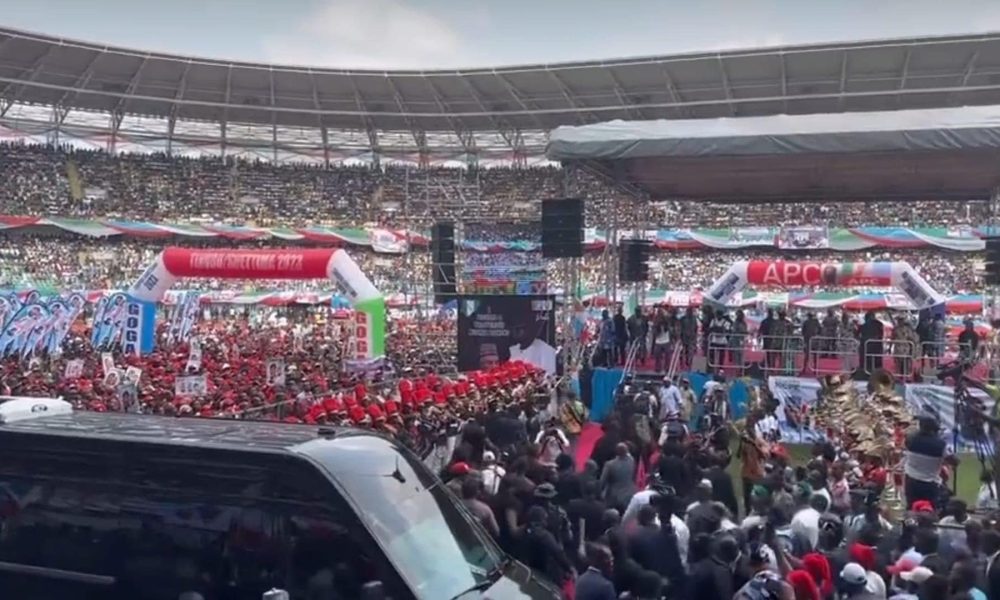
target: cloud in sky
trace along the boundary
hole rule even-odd
[[[262,46],[266,59],[278,63],[331,67],[381,69],[396,68],[438,68],[463,64],[466,56],[464,40],[456,28],[432,13],[400,0],[323,0],[288,32],[265,37]]]

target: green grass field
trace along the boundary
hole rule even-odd
[[[971,507],[976,499],[980,484],[979,478],[981,470],[980,463],[974,454],[961,454],[958,472],[958,497],[964,499]],[[810,459],[810,445],[794,445],[790,444],[786,446],[790,454],[793,465],[805,464]],[[728,470],[733,480],[738,498],[742,498],[742,481],[740,477],[740,462],[734,459]]]

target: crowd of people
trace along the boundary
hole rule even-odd
[[[603,434],[588,454],[571,453],[565,425],[554,420],[525,422],[517,410],[464,426],[452,455],[441,467],[441,476],[504,549],[561,586],[567,598],[586,600],[647,599],[824,600],[833,598],[919,600],[1000,598],[1000,524],[990,511],[997,509],[996,492],[981,494],[975,506],[952,496],[940,475],[950,469],[936,418],[924,415],[906,440],[906,486],[873,445],[846,446],[836,437],[814,444],[811,455],[797,464],[781,441],[772,398],[755,400],[744,423],[736,427],[720,407],[727,383],[719,378],[697,398],[686,380],[675,383],[667,379],[657,389],[629,384],[620,389],[613,414],[603,423]],[[909,483],[922,470],[933,470],[928,494]],[[905,499],[906,511],[894,512],[893,505]]]
[[[194,158],[153,154],[110,154],[104,151],[14,143],[0,144],[0,167],[6,175],[0,185],[0,214],[115,217],[164,221],[179,219],[267,225],[350,224],[405,218],[426,224],[441,218],[491,222],[539,219],[541,200],[571,195],[585,198],[588,227],[605,227],[614,222],[621,227],[723,228],[827,223],[844,227],[867,225],[911,226],[977,224],[987,222],[986,202],[932,201],[839,202],[809,205],[787,202],[753,204],[679,201],[642,204],[587,170],[575,170],[569,176],[555,166],[523,168],[410,168],[398,166],[332,165],[328,167],[213,157]]]
[[[824,340],[817,355],[860,352],[856,363],[872,374],[887,366],[867,350],[909,345],[922,353],[892,364],[903,378],[950,337],[941,318],[897,319],[887,328],[872,314],[859,319],[845,312],[719,311],[690,308],[610,309],[598,320],[582,306],[572,319],[574,331],[595,347],[594,364],[623,364],[630,346],[660,374],[679,351],[681,371],[702,366],[718,373],[698,397],[686,377],[666,378],[652,388],[626,381],[594,447],[581,449],[588,397],[520,360],[468,373],[456,373],[456,319],[446,311],[397,311],[388,321],[386,361],[361,369],[348,360],[350,321],[334,319],[327,307],[244,308],[209,311],[186,340],[168,339],[162,323],[155,351],[139,357],[92,345],[86,325],[79,322],[58,355],[0,359],[0,394],[66,398],[78,410],[131,412],[176,417],[255,419],[371,428],[395,437],[418,453],[505,551],[555,582],[570,600],[695,600],[964,599],[1000,598],[1000,524],[985,512],[973,519],[965,502],[949,496],[938,475],[945,463],[942,437],[927,418],[906,443],[905,479],[880,454],[842,446],[834,436],[816,446],[811,457],[797,462],[782,443],[773,398],[752,399],[746,420],[738,427],[729,415],[726,375],[744,376],[749,346],[761,352],[765,368],[789,367],[783,339]],[[537,242],[540,200],[572,192],[586,198],[588,225],[657,228],[763,226],[825,222],[840,226],[981,224],[986,206],[976,202],[908,202],[751,205],[676,201],[642,207],[586,170],[568,175],[555,167],[476,169],[285,165],[230,159],[120,154],[60,147],[0,144],[0,213],[284,226],[385,224],[427,227],[437,219],[463,220],[462,239],[474,243]],[[0,235],[0,289],[100,290],[128,288],[168,243],[140,237],[94,238],[64,233],[13,230]],[[707,250],[657,252],[648,288],[691,291],[707,288],[733,261],[750,259],[909,261],[940,293],[956,294],[983,290],[973,254],[934,249],[780,253]],[[566,263],[543,260],[538,250],[460,252],[461,273],[468,279],[567,280]],[[421,249],[398,255],[348,247],[361,269],[385,295],[430,288],[431,253]],[[177,289],[329,292],[330,281],[227,281],[207,279],[178,281]],[[608,272],[605,254],[593,251],[579,263],[580,289],[601,289]],[[268,248],[289,245],[284,241],[185,240],[191,247]],[[998,509],[995,486],[987,479],[977,510]],[[982,338],[970,322],[957,338],[974,352]],[[905,500],[905,515],[889,510],[896,500]],[[792,359],[793,375],[810,366]]]
[[[130,286],[164,247],[175,244],[191,247],[220,248],[288,248],[289,242],[280,240],[233,241],[222,238],[165,241],[138,237],[94,238],[65,233],[42,236],[15,231],[0,234],[0,288],[117,289]],[[982,289],[982,277],[974,255],[935,249],[916,249],[853,253],[807,252],[785,253],[762,251],[754,253],[706,250],[664,251],[654,254],[647,289],[686,290],[708,289],[733,262],[747,259],[836,261],[843,260],[908,262],[937,290],[944,294],[979,293]],[[566,265],[558,261],[544,261],[539,250],[490,252],[468,251],[460,252],[461,276],[471,281],[477,278],[547,280],[560,285],[566,280]],[[348,251],[378,287],[386,293],[400,293],[409,284],[426,279],[431,266],[431,252],[416,249],[403,255],[381,254],[362,247],[346,247]],[[257,282],[227,282],[207,280],[182,281],[183,288],[204,290],[247,289],[275,291],[298,290],[328,290],[329,282],[284,280]],[[601,251],[588,252],[577,264],[581,290],[603,293],[607,276],[607,259]],[[783,291],[828,291],[822,287]]]

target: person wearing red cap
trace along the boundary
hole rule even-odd
[[[807,570],[797,569],[789,572],[786,579],[791,586],[794,594],[795,600],[821,600],[820,590],[812,576]]]
[[[865,569],[867,581],[865,588],[868,592],[878,598],[886,598],[887,589],[884,581],[881,576],[876,571],[876,553],[873,547],[858,543],[854,543],[849,548],[849,555],[852,561],[857,563]]]

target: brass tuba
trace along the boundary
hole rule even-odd
[[[885,369],[877,369],[870,377],[868,387],[869,394],[880,396],[893,396],[895,393],[895,378],[891,372]]]

